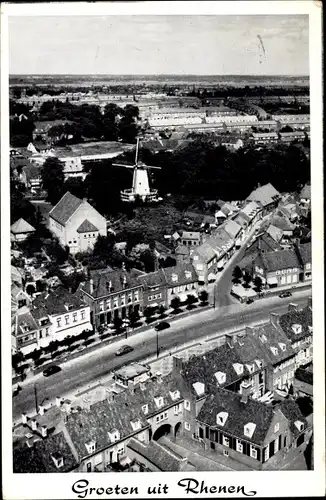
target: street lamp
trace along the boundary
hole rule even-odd
[[[157,328],[156,333],[156,343],[157,359],[159,356],[159,340],[158,333],[159,335],[159,331]]]
[[[34,389],[35,401],[36,415],[38,412],[38,408],[37,393],[37,385],[38,384],[34,383]]]
[[[130,322],[131,321],[127,318],[125,318],[122,323],[123,327],[127,328],[126,329],[126,340],[128,337],[128,330]]]

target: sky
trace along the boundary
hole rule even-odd
[[[155,75],[159,74],[226,75],[309,75],[308,15],[226,16],[168,16],[164,15],[150,16],[141,15],[127,16],[53,16],[9,17],[9,54],[10,74],[132,74]]]

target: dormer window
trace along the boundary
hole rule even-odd
[[[196,392],[197,395],[200,396],[205,394],[205,384],[201,382],[195,382],[197,383],[193,383],[193,387]]]
[[[56,467],[59,468],[63,467],[64,463],[63,456],[59,453],[56,452],[52,454],[51,457]]]
[[[275,356],[278,355],[278,349],[277,348],[272,346],[271,348],[270,346],[270,348],[272,352]]]
[[[154,400],[157,407],[160,408],[164,405],[164,401],[163,397],[155,397]]]
[[[120,440],[120,432],[116,429],[111,430],[113,431],[108,432],[108,433],[111,443],[113,443]]]
[[[144,414],[144,415],[148,414],[148,404],[146,404],[142,406],[142,410]]]
[[[249,372],[249,373],[253,373],[254,371],[254,365],[252,364],[246,364],[246,367]]]
[[[186,272],[185,270],[185,276],[188,280],[189,279],[192,277],[192,273],[191,272],[187,270]]]
[[[243,374],[243,365],[239,363],[235,363],[234,362],[233,367],[236,372],[238,376],[239,375]]]
[[[293,324],[292,327],[292,329],[295,334],[299,334],[302,333],[302,325],[300,324]]]
[[[170,390],[170,395],[172,400],[174,401],[180,398],[180,393],[177,389],[176,391],[172,391],[172,393]]]
[[[140,419],[136,419],[138,420],[132,421],[130,422],[133,430],[135,431],[140,429],[141,427],[141,423]]]
[[[226,381],[226,374],[223,372],[219,372],[221,371],[217,372],[214,375],[216,379],[218,384],[221,385],[225,383]]]
[[[282,351],[285,351],[286,349],[286,344],[282,343],[280,343],[278,344]]]
[[[304,427],[304,423],[302,421],[296,420],[298,421],[294,421],[296,422],[294,423],[296,427],[300,432],[303,431]]]
[[[176,274],[172,274],[172,276],[171,277],[173,282],[177,282],[178,280],[178,275]]]
[[[244,435],[247,437],[252,438],[252,437],[254,433],[256,428],[256,424],[249,422],[244,427]]]
[[[95,441],[91,441],[87,443],[85,443],[85,444],[88,454],[90,454],[94,452],[95,452],[96,447],[96,443]]]
[[[24,326],[22,328],[24,333],[25,332],[29,332],[30,331],[30,327],[28,326]]]
[[[223,412],[219,412],[216,416],[216,424],[220,426],[224,426],[228,417],[228,414],[229,413],[221,411]]]
[[[263,362],[260,360],[255,360],[256,363],[258,368],[262,368],[263,366]]]
[[[71,304],[65,304],[65,307],[67,311],[69,311],[73,309],[73,305]]]

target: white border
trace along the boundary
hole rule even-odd
[[[139,498],[147,498],[147,485],[169,484],[169,493],[152,497],[185,498],[184,490],[176,485],[179,479],[193,476],[209,485],[244,486],[246,492],[255,491],[259,497],[300,496],[323,496],[325,492],[325,444],[324,433],[325,411],[324,388],[324,308],[323,237],[322,101],[322,68],[321,43],[322,37],[321,2],[300,1],[282,1],[178,2],[107,3],[15,4],[2,4],[1,11],[1,197],[1,264],[2,358],[2,437],[2,466],[4,499],[54,499],[77,498],[71,489],[73,482],[80,478],[88,478],[91,486],[104,487],[113,486],[118,483],[122,486],[139,486]],[[313,257],[314,276],[313,281],[314,367],[314,423],[315,427],[314,446],[314,471],[266,472],[245,473],[241,472],[199,473],[144,473],[140,476],[133,474],[25,474],[12,474],[11,409],[12,396],[10,379],[11,373],[10,348],[10,265],[9,236],[10,232],[9,213],[9,179],[8,78],[8,16],[81,15],[198,15],[309,14],[311,113],[311,154]],[[135,497],[131,495],[92,495],[86,498],[104,498]],[[219,496],[215,493],[200,496],[213,497]],[[242,496],[222,493],[220,496]]]

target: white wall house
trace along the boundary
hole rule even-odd
[[[107,230],[106,219],[95,210],[86,200],[82,200],[67,192],[49,213],[49,229],[59,238],[60,242],[63,246],[68,246],[71,253],[83,252],[93,248],[98,235],[107,236]]]

